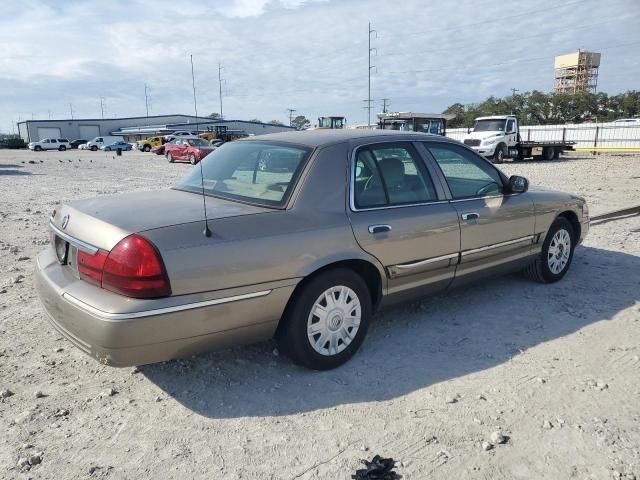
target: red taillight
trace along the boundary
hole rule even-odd
[[[108,252],[100,250],[94,255],[78,250],[77,259],[78,272],[81,278],[98,286],[102,286],[103,267],[108,255]]]
[[[137,298],[154,298],[168,296],[172,293],[164,265],[158,251],[150,242],[140,235],[134,234],[123,239],[109,252],[99,250],[94,256],[78,251],[78,270],[81,277],[108,290],[127,296]]]

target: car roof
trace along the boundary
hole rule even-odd
[[[242,142],[260,142],[264,141],[273,142],[282,142],[296,144],[312,148],[347,142],[354,140],[365,139],[373,141],[393,139],[401,140],[416,141],[427,139],[452,143],[459,143],[452,139],[438,135],[393,130],[371,129],[319,129],[304,131],[282,132],[267,134],[236,140]]]

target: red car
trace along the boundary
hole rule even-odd
[[[165,149],[164,151],[166,159],[171,163],[177,160],[188,161],[192,164],[196,164],[212,151],[216,148],[210,144],[207,140],[201,139],[178,139],[164,145]]]

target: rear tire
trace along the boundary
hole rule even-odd
[[[527,277],[541,283],[552,283],[561,280],[569,269],[571,264],[575,245],[575,235],[571,224],[565,217],[558,217],[551,226],[544,240],[541,252],[534,262],[523,271]]]
[[[99,148],[95,145],[94,145],[92,146],[91,147],[91,151],[97,151],[98,149]]]
[[[545,147],[543,150],[542,155],[543,159],[547,161],[553,160],[555,153],[555,149],[552,147]]]
[[[149,152],[151,151],[151,147],[150,145],[146,145],[143,147],[143,151],[145,152]]]
[[[351,358],[361,345],[366,335],[372,313],[371,295],[366,284],[360,276],[351,270],[343,268],[339,268],[320,273],[307,281],[290,301],[276,333],[276,340],[281,350],[294,362],[310,369],[325,370],[336,368]]]
[[[39,152],[42,151],[42,147],[40,145],[36,145],[34,148],[34,152],[35,151]]]
[[[559,148],[555,148],[554,151],[553,159],[556,160],[560,158],[562,150]]]
[[[167,153],[166,156],[167,159],[169,163],[173,163],[174,161],[174,159],[171,153]]]
[[[66,146],[62,145],[59,147],[59,151],[65,151],[67,150]]]

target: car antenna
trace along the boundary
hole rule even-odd
[[[204,187],[204,182],[203,169],[202,165],[203,161],[199,161],[201,181],[201,189],[203,205],[204,215],[204,221],[205,225],[204,227],[203,234],[206,238],[211,236],[211,232],[208,225],[207,211],[206,204],[206,197]],[[198,116],[196,95],[195,82],[194,68],[193,61],[193,55],[190,53],[191,71],[192,81],[193,95],[194,107],[196,122],[196,131],[198,131]]]

